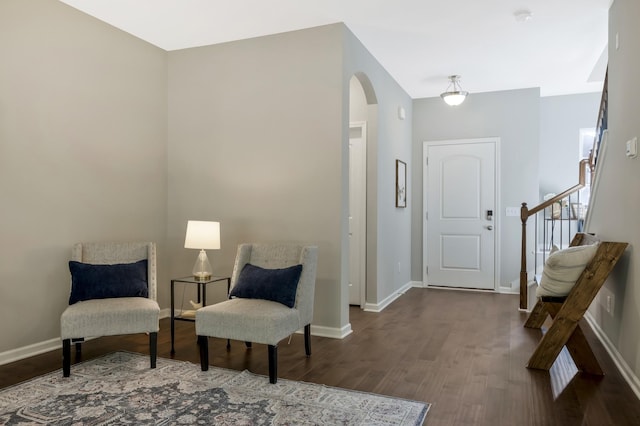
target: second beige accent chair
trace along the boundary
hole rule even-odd
[[[268,345],[269,375],[271,384],[277,382],[277,347],[279,342],[299,330],[304,328],[305,350],[307,356],[311,355],[310,340],[310,326],[312,321],[317,264],[317,247],[292,244],[241,244],[238,249],[230,284],[230,299],[219,303],[201,308],[196,313],[196,332],[200,349],[201,370],[208,371],[208,337],[245,341],[249,348],[251,342]]]

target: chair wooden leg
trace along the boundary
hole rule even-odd
[[[70,369],[71,361],[70,357],[71,347],[71,340],[69,339],[64,339],[63,342],[63,377],[69,377],[70,375]]]
[[[545,308],[545,304],[540,300],[538,300],[535,306],[531,312],[527,320],[524,325],[524,327],[529,328],[533,328],[540,329],[544,323],[547,317],[548,313]]]
[[[149,338],[150,360],[150,368],[153,368],[152,369],[156,368],[157,352],[157,332],[153,332],[149,333]]]
[[[269,371],[269,377],[271,385],[277,383],[277,345],[268,345],[268,349]]]
[[[201,371],[208,371],[209,364],[208,359],[209,359],[208,352],[208,337],[199,335],[197,338],[197,341],[199,348],[201,367]]]
[[[82,342],[84,342],[84,338],[73,338],[75,339],[71,339],[71,344],[75,344],[75,351],[76,361],[80,360],[80,358],[82,350]]]
[[[304,330],[305,352],[307,357],[310,357],[311,353],[311,341],[310,324],[307,324],[304,328]]]

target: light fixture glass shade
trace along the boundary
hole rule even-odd
[[[460,76],[456,75],[449,76],[450,83],[445,92],[440,95],[443,100],[450,106],[456,106],[462,104],[468,95],[468,91],[463,91],[459,83]]]
[[[451,106],[455,106],[459,105],[464,102],[465,98],[466,98],[467,92],[447,92],[442,94],[441,95],[442,99],[449,105]]]
[[[212,268],[207,256],[205,249],[220,249],[220,223],[207,221],[193,221],[189,220],[187,226],[184,247],[191,249],[200,249],[198,256],[193,269],[193,277],[199,280],[206,280],[211,278],[212,274]]]

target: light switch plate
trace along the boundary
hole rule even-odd
[[[520,215],[520,208],[516,207],[506,207],[506,211],[505,213],[507,217],[519,217]]]

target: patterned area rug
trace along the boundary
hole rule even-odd
[[[159,358],[155,370],[150,370],[148,356],[124,352],[119,352],[72,366],[71,377],[63,378],[60,370],[0,391],[0,425],[103,425],[107,424],[128,425],[282,425],[422,425],[431,404],[281,379],[273,386],[265,376],[211,367],[207,372],[201,372],[199,366],[191,363]]]

